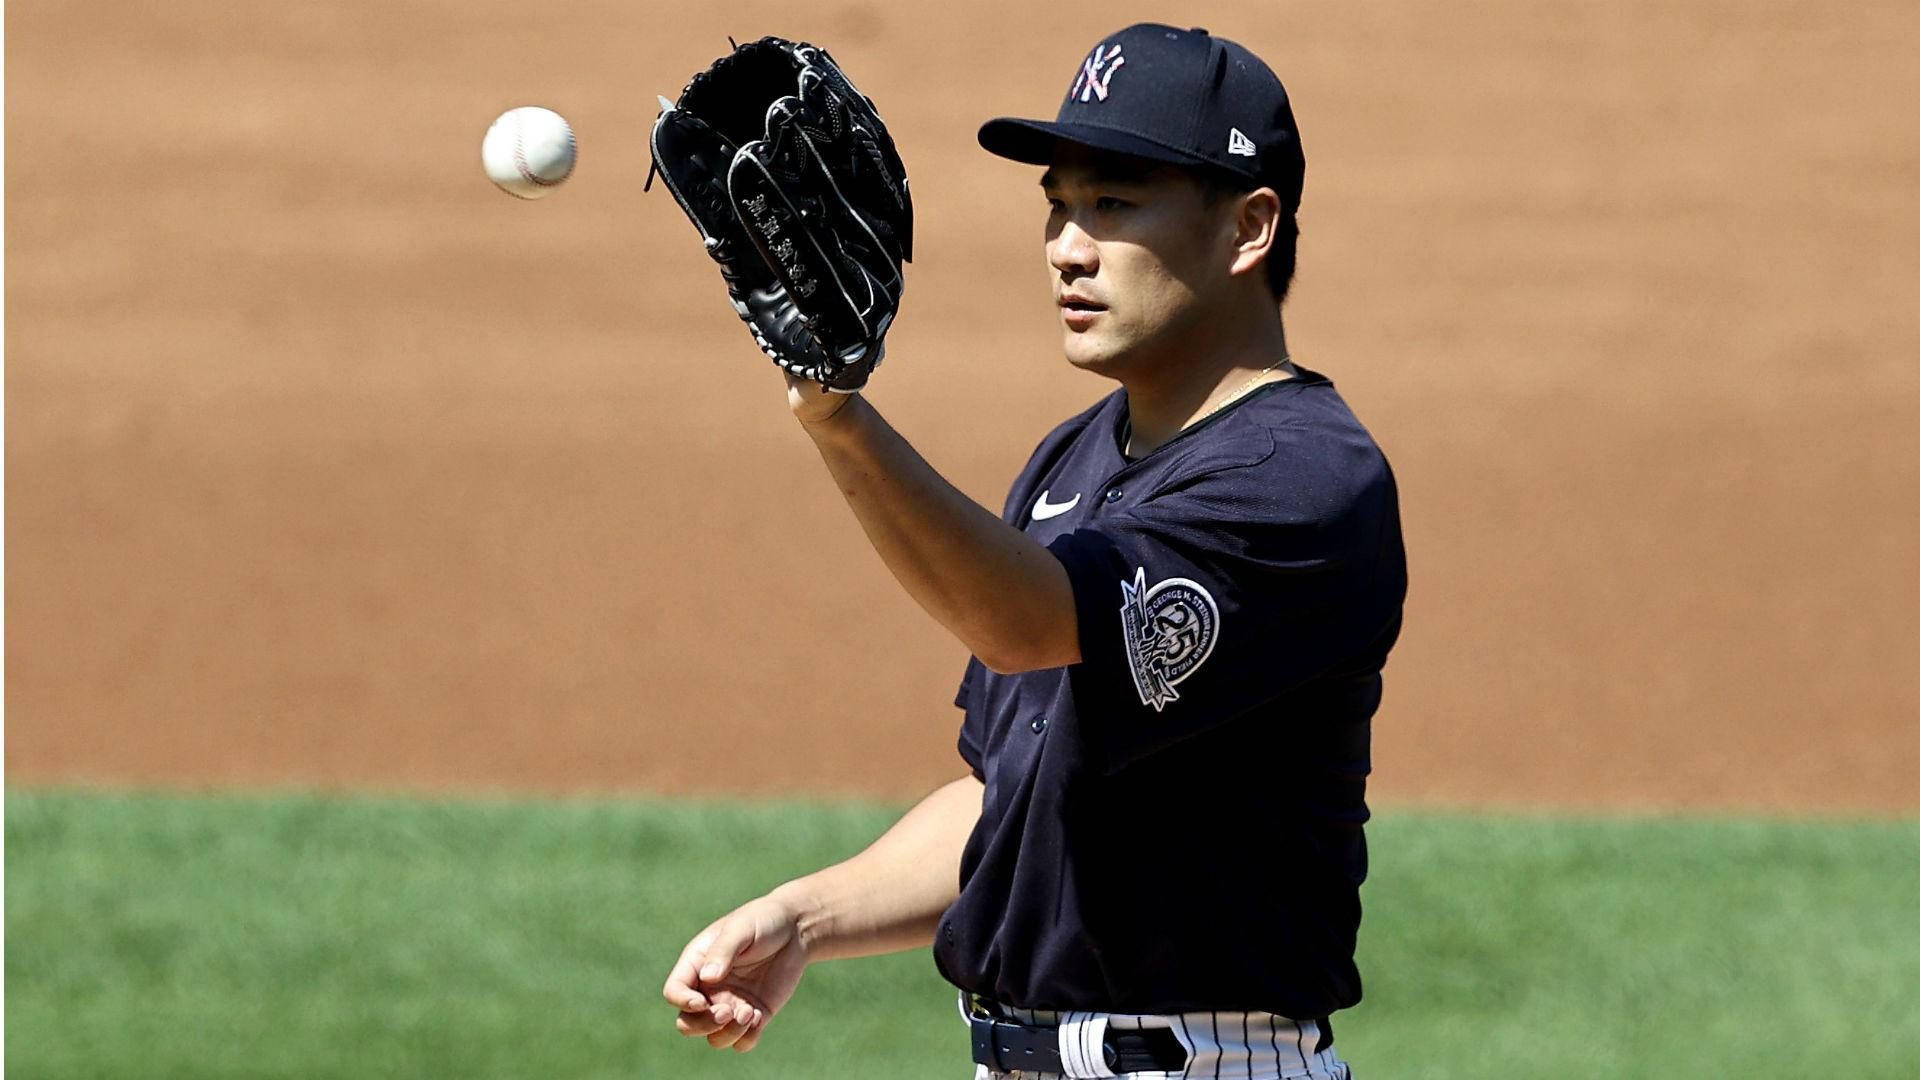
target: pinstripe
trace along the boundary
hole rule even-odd
[[[1242,1012],[1242,1042],[1246,1049],[1247,1059],[1247,1075],[1252,1078],[1254,1070],[1254,1058],[1249,1029],[1249,1018],[1247,1013]]]
[[[1279,1062],[1278,1029],[1277,1015],[1268,1013],[1269,1034],[1273,1052],[1273,1060],[1277,1072],[1280,1071]]]
[[[1209,1016],[1209,1021],[1212,1034],[1214,1054],[1214,1079],[1219,1080],[1224,1055],[1219,1030],[1218,1013],[1210,1011]]]
[[[1106,1061],[1104,1039],[1106,1032],[1132,1032],[1178,1028],[1178,1037],[1189,1055],[1182,1069],[1150,1070],[1118,1074],[1140,1080],[1265,1080],[1269,1076],[1282,1080],[1301,1075],[1309,1080],[1353,1080],[1353,1071],[1332,1046],[1307,1054],[1304,1043],[1326,1036],[1318,1021],[1294,1021],[1278,1014],[1255,1010],[1226,1012],[1224,1025],[1221,1011],[1208,1010],[1206,1027],[1199,1027],[1199,1012],[1143,1015],[1073,1010],[1031,1010],[996,1004],[992,1011],[1006,1019],[1034,1025],[1050,1024],[1059,1029],[1062,1072],[993,1073],[990,1080],[1016,1076],[1025,1080],[1067,1080],[1113,1074]],[[1295,1054],[1304,1072],[1289,1075],[1281,1060],[1279,1033],[1284,1023],[1294,1030]],[[1241,1022],[1240,1066],[1228,1068],[1225,1035],[1235,1015]],[[1255,1014],[1264,1018],[1268,1028],[1268,1052],[1258,1051],[1253,1042]],[[1200,1069],[1208,1052],[1213,1055],[1212,1071]]]
[[[1173,1018],[1180,1026],[1188,1046],[1193,1047],[1197,1052],[1197,1045],[1194,1040],[1183,1015],[1174,1014]],[[1190,1076],[1193,1061],[1190,1059],[1182,1070],[1182,1077]]]

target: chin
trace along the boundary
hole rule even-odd
[[[1066,331],[1063,342],[1063,352],[1068,362],[1076,368],[1102,374],[1116,373],[1125,367],[1127,351],[1092,334]]]

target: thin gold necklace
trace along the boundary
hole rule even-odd
[[[1292,371],[1290,354],[1284,354],[1281,358],[1255,374],[1225,398],[1200,415],[1202,420],[1213,415],[1240,398],[1260,384],[1264,377],[1277,369],[1285,368],[1291,376]]]
[[[1182,427],[1183,431],[1212,416],[1256,387],[1264,377],[1275,370],[1284,368],[1291,375],[1297,374],[1291,364],[1291,354],[1286,354],[1272,364],[1258,372],[1226,398]],[[1128,417],[1123,431],[1122,448],[1123,456],[1130,460],[1136,460],[1132,447],[1133,435],[1130,416]]]

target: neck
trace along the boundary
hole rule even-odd
[[[1144,371],[1130,371],[1120,379],[1127,393],[1131,436],[1127,449],[1128,456],[1139,457],[1151,452],[1186,428],[1194,425],[1265,383],[1293,377],[1283,326],[1278,305],[1250,318],[1214,320],[1223,333],[1205,347]]]

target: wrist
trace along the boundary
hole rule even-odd
[[[781,905],[791,914],[796,937],[805,953],[812,959],[818,954],[822,943],[830,937],[830,915],[823,898],[803,878],[785,883],[767,894],[767,899]]]
[[[862,403],[862,395],[857,392],[850,394],[824,393],[817,398],[795,404],[794,414],[807,434],[817,440],[848,428],[854,414]]]
[[[823,429],[845,414],[858,392],[842,394],[828,391],[820,383],[787,372],[786,379],[789,409],[811,435],[817,427]]]

